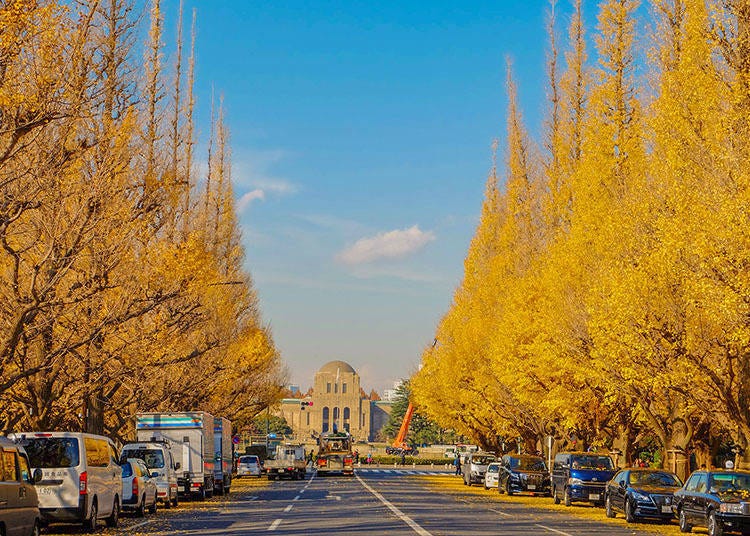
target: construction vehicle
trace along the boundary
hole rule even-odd
[[[354,473],[353,469],[354,459],[352,451],[352,440],[351,435],[347,432],[334,432],[330,433],[326,432],[321,435],[319,441],[319,446],[316,463],[317,474],[321,476],[330,473],[341,473],[352,477]]]
[[[268,480],[280,479],[286,477],[295,480],[305,478],[307,461],[306,462],[304,445],[300,444],[285,443],[277,446],[273,459],[266,460],[264,467]]]
[[[394,455],[414,455],[419,454],[417,450],[406,442],[406,437],[408,433],[411,420],[414,412],[414,408],[411,402],[410,402],[404,415],[402,423],[399,431],[391,446],[386,447],[386,453]]]

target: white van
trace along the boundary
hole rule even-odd
[[[121,452],[121,461],[131,458],[138,458],[144,461],[157,487],[157,497],[160,502],[164,503],[167,508],[178,505],[178,494],[177,471],[180,467],[180,462],[174,462],[168,443],[164,441],[155,441],[151,442],[143,442],[129,443],[124,445]]]
[[[42,470],[42,480],[36,484],[40,512],[44,522],[82,523],[85,529],[95,530],[98,520],[104,519],[109,527],[117,527],[121,509],[122,487],[122,470],[118,462],[119,458],[114,443],[107,437],[85,433],[65,432],[28,432],[12,434],[13,439],[24,447],[29,456],[32,472],[37,468]]]

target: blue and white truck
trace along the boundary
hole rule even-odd
[[[215,441],[214,437],[215,419],[210,413],[199,411],[189,412],[141,413],[136,414],[136,431],[137,441],[164,441],[169,447],[175,461],[180,463],[177,480],[180,494],[187,498],[204,499],[213,495],[216,488],[215,459]]]
[[[232,431],[231,422],[227,419],[223,417],[215,417],[214,422],[214,477],[216,493],[219,495],[229,493],[232,479],[233,452],[232,447]]]

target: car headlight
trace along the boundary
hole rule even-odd
[[[724,513],[737,514],[743,514],[743,505],[740,503],[722,503],[720,506],[720,512]]]
[[[649,496],[639,492],[635,491],[633,491],[631,495],[633,499],[637,501],[638,502],[651,502],[650,498]]]
[[[577,478],[569,478],[568,481],[568,485],[572,486],[577,485],[583,485],[583,481],[581,479]]]

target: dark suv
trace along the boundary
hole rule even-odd
[[[546,463],[540,456],[518,455],[503,455],[501,468],[498,477],[498,490],[511,495],[515,493],[527,492],[536,495],[548,495],[550,488],[550,479]]]
[[[706,526],[710,536],[720,536],[726,531],[746,533],[750,532],[750,472],[730,470],[720,471],[697,471],[691,474],[683,487],[674,493],[673,509],[679,520],[680,530],[689,533],[694,525]]]
[[[603,504],[606,483],[615,475],[614,465],[608,455],[591,452],[563,452],[556,455],[554,462],[552,477],[552,494],[555,504],[559,504],[563,500],[566,506],[570,506],[573,501],[582,501],[589,502],[599,505]]]

